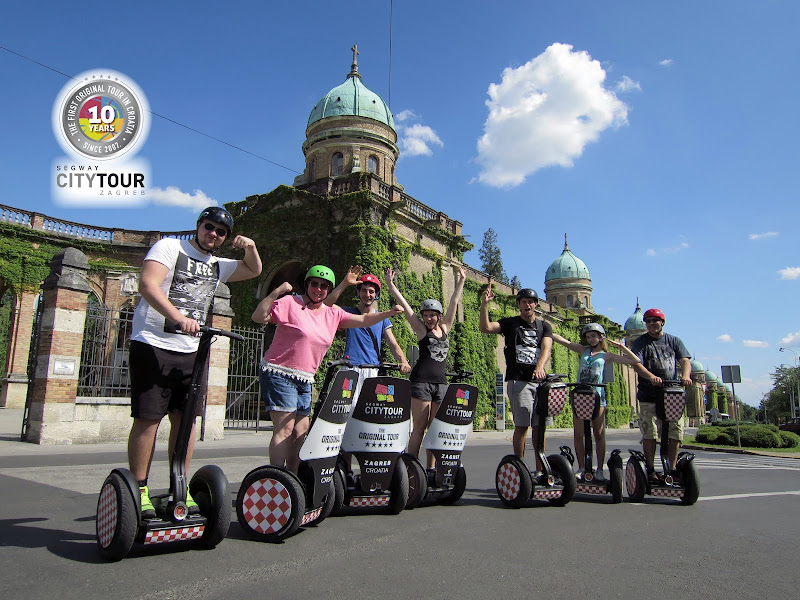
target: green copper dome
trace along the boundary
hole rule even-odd
[[[316,103],[309,116],[307,127],[324,118],[338,116],[358,116],[375,120],[385,124],[394,129],[393,118],[388,106],[379,95],[368,89],[361,81],[361,76],[358,72],[357,57],[358,52],[356,45],[352,48],[354,55],[353,64],[345,82],[331,90]]]
[[[647,330],[643,320],[643,312],[639,304],[638,297],[637,299],[637,304],[634,312],[626,321],[624,325],[624,329],[626,332],[641,331]]]
[[[546,273],[545,281],[570,278],[575,279],[591,279],[590,273],[584,262],[572,253],[569,248],[566,233],[565,235],[565,246],[561,255],[551,264]]]
[[[700,373],[700,372],[704,373],[705,369],[703,365],[698,361],[692,358],[691,363],[691,368],[693,373],[695,372]]]

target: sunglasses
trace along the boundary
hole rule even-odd
[[[658,318],[647,318],[649,319],[644,319],[644,322],[647,323],[652,323],[659,322],[662,320]]]
[[[216,227],[212,222],[206,222],[203,226],[205,230],[210,231],[214,231],[220,237],[226,237],[228,233],[227,229]]]
[[[316,281],[312,280],[310,281],[309,282],[309,287],[324,289],[329,289],[330,287],[330,283],[326,281]]]

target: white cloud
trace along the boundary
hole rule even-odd
[[[781,339],[781,345],[787,347],[797,344],[800,344],[800,331],[790,334]]]
[[[743,346],[751,348],[768,348],[769,344],[765,341],[749,340],[743,340]]]
[[[616,84],[616,89],[618,92],[639,91],[642,89],[640,83],[634,80],[627,76],[623,76]]]
[[[664,59],[658,62],[658,64],[663,67],[669,67],[674,63],[673,59]]]
[[[649,248],[648,250],[647,248],[646,255],[649,256],[656,256],[657,253],[655,249],[651,248]]]
[[[601,133],[608,128],[627,124],[628,107],[603,85],[607,75],[598,61],[592,59],[587,52],[573,52],[571,45],[556,43],[547,48],[543,53],[518,68],[507,68],[503,71],[500,84],[489,84],[487,105],[489,114],[484,126],[484,133],[477,142],[479,170],[477,179],[488,185],[498,187],[514,187],[522,184],[527,176],[542,168],[555,165],[570,167],[588,143],[596,141]]]
[[[721,335],[716,338],[719,341],[727,343],[728,343],[733,341],[733,337],[726,333]]]
[[[772,237],[776,237],[780,233],[772,231],[763,233],[757,233],[749,234],[748,239],[751,240],[755,240]]]
[[[443,143],[433,129],[427,126],[419,124],[415,124],[408,127],[402,127],[399,143],[402,154],[406,156],[432,155],[431,145],[436,145],[443,148]]]
[[[147,196],[153,203],[158,204],[190,208],[198,211],[209,206],[217,206],[218,202],[208,197],[200,190],[195,190],[193,194],[181,191],[178,187],[169,186],[165,189],[154,187],[149,190]]]
[[[800,267],[788,267],[777,272],[781,275],[780,279],[785,280],[794,280],[800,278]]]
[[[668,255],[674,254],[679,252],[685,249],[690,247],[689,243],[686,240],[685,236],[680,236],[680,241],[676,245],[668,247],[661,248],[657,250],[653,248],[647,249],[646,254],[647,256]]]
[[[416,113],[412,110],[406,109],[395,115],[393,115],[394,120],[401,123],[407,120],[412,119],[416,117]]]

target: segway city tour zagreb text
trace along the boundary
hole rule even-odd
[[[204,547],[213,548],[226,537],[231,521],[231,508],[228,481],[221,469],[214,465],[203,466],[194,475],[188,485],[185,467],[188,448],[197,405],[201,400],[205,367],[214,336],[223,336],[243,342],[244,338],[238,334],[203,325],[191,378],[190,385],[170,463],[170,487],[168,493],[150,496],[156,512],[155,518],[142,518],[139,484],[132,472],[123,468],[113,469],[103,484],[97,506],[96,529],[97,542],[100,555],[109,560],[119,560],[128,554],[135,542],[147,545],[187,540],[197,540]],[[187,487],[200,510],[198,515],[190,515],[186,505]]]
[[[336,488],[335,515],[344,508],[387,507],[391,514],[397,514],[405,508],[409,493],[409,479],[406,466],[401,457],[407,446],[411,413],[411,395],[409,380],[387,376],[389,371],[399,371],[399,365],[387,363],[374,365],[360,365],[365,368],[377,368],[379,376],[364,379],[357,403],[347,424],[340,450],[355,456],[361,472],[353,477],[349,472],[350,467],[341,456],[333,479]]]
[[[465,491],[467,479],[465,469],[461,462],[461,455],[474,420],[479,388],[462,381],[473,377],[473,372],[463,370],[456,373],[447,373],[452,380],[422,442],[423,449],[433,453],[435,468],[425,469],[419,459],[408,454],[403,454],[409,477],[409,496],[406,508],[413,508],[423,504],[435,502],[447,504],[453,504],[459,500]]]
[[[513,454],[507,455],[501,461],[496,472],[496,488],[498,496],[505,505],[516,508],[524,507],[531,499],[548,500],[553,506],[563,506],[573,499],[576,489],[576,481],[570,464],[567,458],[561,454],[545,456],[543,451],[547,416],[554,417],[561,413],[566,403],[568,395],[567,385],[560,380],[567,376],[554,374],[546,376],[544,380],[537,388],[534,412],[539,416],[540,425],[537,429],[538,434],[533,441],[535,452],[542,464],[542,474],[535,477],[523,459]]]
[[[593,445],[592,422],[598,415],[601,399],[596,387],[605,387],[606,384],[568,383],[572,388],[570,397],[573,413],[573,418],[583,420],[584,454],[584,470],[581,476],[577,481],[576,492],[596,495],[611,494],[613,503],[622,503],[623,491],[623,464],[619,449],[613,449],[607,463],[609,470],[609,479],[605,481],[598,481],[595,477],[595,470],[593,464]],[[561,446],[561,453],[574,465],[574,459],[571,449],[567,446]]]
[[[300,461],[297,475],[282,467],[267,465],[256,468],[244,477],[238,492],[235,506],[239,523],[252,539],[271,542],[279,541],[295,533],[299,527],[318,524],[331,514],[335,499],[334,470],[358,377],[348,360],[337,360],[328,364],[325,381],[316,404],[312,422],[299,454]]]
[[[685,389],[679,380],[664,380],[663,394],[656,402],[656,413],[662,424],[660,434],[660,455],[663,473],[654,472],[652,478],[648,477],[645,456],[640,450],[629,450],[630,455],[626,467],[626,485],[631,502],[641,502],[645,495],[678,498],[685,505],[693,505],[699,497],[699,482],[694,462],[695,454],[683,451],[678,454],[675,472],[670,469],[668,450],[669,424],[682,418],[685,405]]]

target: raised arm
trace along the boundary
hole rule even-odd
[[[450,329],[455,319],[458,304],[462,298],[464,285],[466,280],[466,274],[463,266],[459,265],[457,265],[458,275],[456,279],[456,284],[448,306],[446,314],[444,316],[442,324],[448,329]]]
[[[489,304],[495,297],[491,288],[491,281],[482,295],[482,300],[480,316],[479,328],[482,333],[491,334],[497,334],[501,333],[501,327],[498,321],[490,321],[488,309]]]
[[[254,322],[261,323],[268,323],[273,303],[280,297],[285,294],[292,291],[292,286],[289,282],[284,282],[267,295],[257,306],[251,317]]]
[[[363,271],[362,267],[358,265],[350,267],[345,277],[327,296],[324,301],[324,304],[331,306],[337,302],[342,292],[349,287],[357,284],[359,278]]]
[[[386,328],[383,333],[383,337],[391,353],[400,365],[401,373],[406,374],[410,373],[411,367],[403,351],[390,328]]]
[[[340,326],[341,329],[364,327],[369,327],[383,320],[404,312],[402,305],[396,305],[391,309],[386,311],[363,314],[351,314],[349,319],[343,322]]]
[[[585,347],[583,345],[572,342],[561,336],[559,334],[553,333],[552,336],[554,341],[577,353],[581,354],[585,351]]]
[[[426,329],[424,323],[415,315],[413,310],[396,286],[395,281],[395,271],[390,267],[386,272],[386,278],[390,293],[394,296],[402,308],[409,326],[416,335],[420,339],[426,335]]]
[[[231,282],[240,281],[256,277],[260,275],[262,270],[262,263],[254,241],[244,236],[237,235],[232,242],[233,247],[238,248],[243,248],[245,253],[244,258],[238,261],[237,268],[227,281]]]
[[[620,354],[606,353],[604,358],[609,361],[633,366],[641,363],[640,359],[628,348],[623,344],[617,341],[606,338],[606,342],[610,345],[619,350]]]

